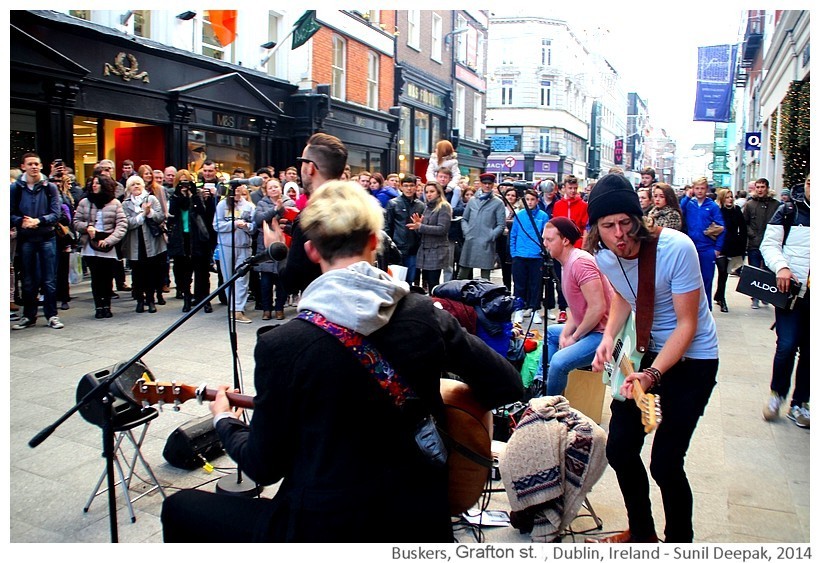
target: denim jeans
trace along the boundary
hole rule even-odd
[[[18,242],[18,252],[22,259],[23,275],[23,297],[24,303],[23,316],[33,321],[36,319],[38,307],[38,297],[41,287],[44,293],[43,312],[46,319],[57,315],[56,294],[56,274],[57,266],[56,243],[55,236],[45,240],[27,240],[23,239]]]
[[[402,265],[407,268],[407,272],[405,280],[407,283],[413,285],[415,279],[416,273],[416,254],[413,255],[403,256]]]
[[[524,302],[526,308],[536,311],[540,309],[541,303],[541,291],[543,258],[534,258],[512,257],[512,273],[514,284],[514,293],[515,297],[520,297]]]
[[[781,397],[786,398],[790,389],[791,376],[798,354],[794,391],[792,396],[791,405],[801,405],[805,402],[810,402],[810,375],[809,371],[810,357],[809,289],[804,298],[798,299],[793,310],[786,310],[775,307],[775,328],[777,335],[776,351],[774,357],[770,388]]]
[[[580,368],[591,364],[596,350],[602,339],[603,334],[599,332],[590,332],[578,341],[570,346],[559,349],[559,340],[564,324],[554,324],[547,327],[546,342],[546,363],[547,367],[546,390],[546,395],[562,395],[567,385],[568,373],[574,369]],[[539,374],[543,374],[543,354],[542,361],[534,377],[538,380]]]
[[[260,294],[258,298],[264,311],[283,311],[287,298],[287,292],[278,273],[268,272],[263,272],[260,272]],[[275,285],[275,300],[273,297]]]

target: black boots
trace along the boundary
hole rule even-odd
[[[191,308],[191,297],[190,293],[185,292],[184,294],[183,292],[183,305],[182,312],[185,313],[190,312]]]
[[[138,313],[143,313],[145,309],[144,308],[144,299],[140,298],[137,299],[137,300],[135,312]]]
[[[164,300],[162,290],[157,290],[156,293],[157,296],[156,300],[156,304],[161,305],[165,305],[166,303],[165,298]]]
[[[154,302],[153,295],[145,301],[148,309],[149,314],[150,313],[156,313],[157,309]]]
[[[110,307],[97,307],[95,313],[95,319],[110,318],[113,316]]]

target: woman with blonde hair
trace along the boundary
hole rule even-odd
[[[452,208],[446,200],[444,189],[441,185],[435,182],[428,182],[425,186],[425,192],[426,206],[422,215],[416,214],[411,215],[412,223],[408,224],[407,229],[419,231],[421,242],[416,259],[416,268],[421,271],[422,286],[429,292],[440,283],[442,270],[447,266],[450,259],[448,235],[452,216]]]
[[[138,174],[143,178],[145,185],[145,189],[147,193],[156,197],[160,204],[163,214],[166,219],[169,215],[168,200],[165,188],[162,184],[161,176],[157,180],[157,176],[150,165],[144,164],[138,168]],[[156,296],[156,302],[159,306],[167,304],[163,297],[163,292],[170,292],[170,261],[166,258],[166,263],[164,267],[163,282],[157,291]],[[160,229],[167,245],[167,226],[164,219],[160,225]],[[129,196],[126,189],[126,197]]]
[[[436,174],[440,168],[447,168],[451,173],[451,178],[448,184],[444,186],[446,194],[452,192],[458,185],[461,175],[455,150],[451,142],[447,140],[440,140],[436,145],[436,150],[431,154],[425,179],[429,182],[437,182]]]
[[[159,226],[165,222],[165,215],[157,198],[146,191],[144,179],[140,175],[129,177],[126,184],[127,197],[123,201],[123,209],[128,220],[128,229],[123,245],[123,256],[130,260],[132,275],[132,293],[137,303],[135,309],[137,313],[143,313],[146,305],[149,313],[156,313],[154,295],[161,290],[166,260],[166,241]]]
[[[716,202],[719,206],[724,221],[725,235],[716,260],[718,275],[714,301],[720,308],[721,312],[728,312],[725,296],[726,283],[728,278],[728,273],[741,264],[745,253],[747,242],[747,229],[743,214],[739,206],[735,205],[734,195],[729,189],[719,189],[717,193]],[[740,262],[733,264],[729,262]]]

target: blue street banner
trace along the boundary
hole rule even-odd
[[[693,121],[727,122],[731,121],[731,111],[737,51],[737,45],[718,45],[698,48],[698,68],[695,107]]]

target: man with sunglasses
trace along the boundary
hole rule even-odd
[[[301,156],[296,159],[300,164],[300,175],[304,192],[309,201],[310,195],[322,185],[329,181],[339,179],[344,172],[348,154],[346,147],[337,137],[324,133],[316,133],[309,138]],[[293,294],[303,290],[322,273],[319,266],[308,258],[304,246],[306,240],[298,216],[291,226],[291,243],[284,267],[279,270],[280,279],[289,292]],[[285,242],[284,234],[276,221],[271,226],[264,222],[264,239],[266,247],[275,242]]]

